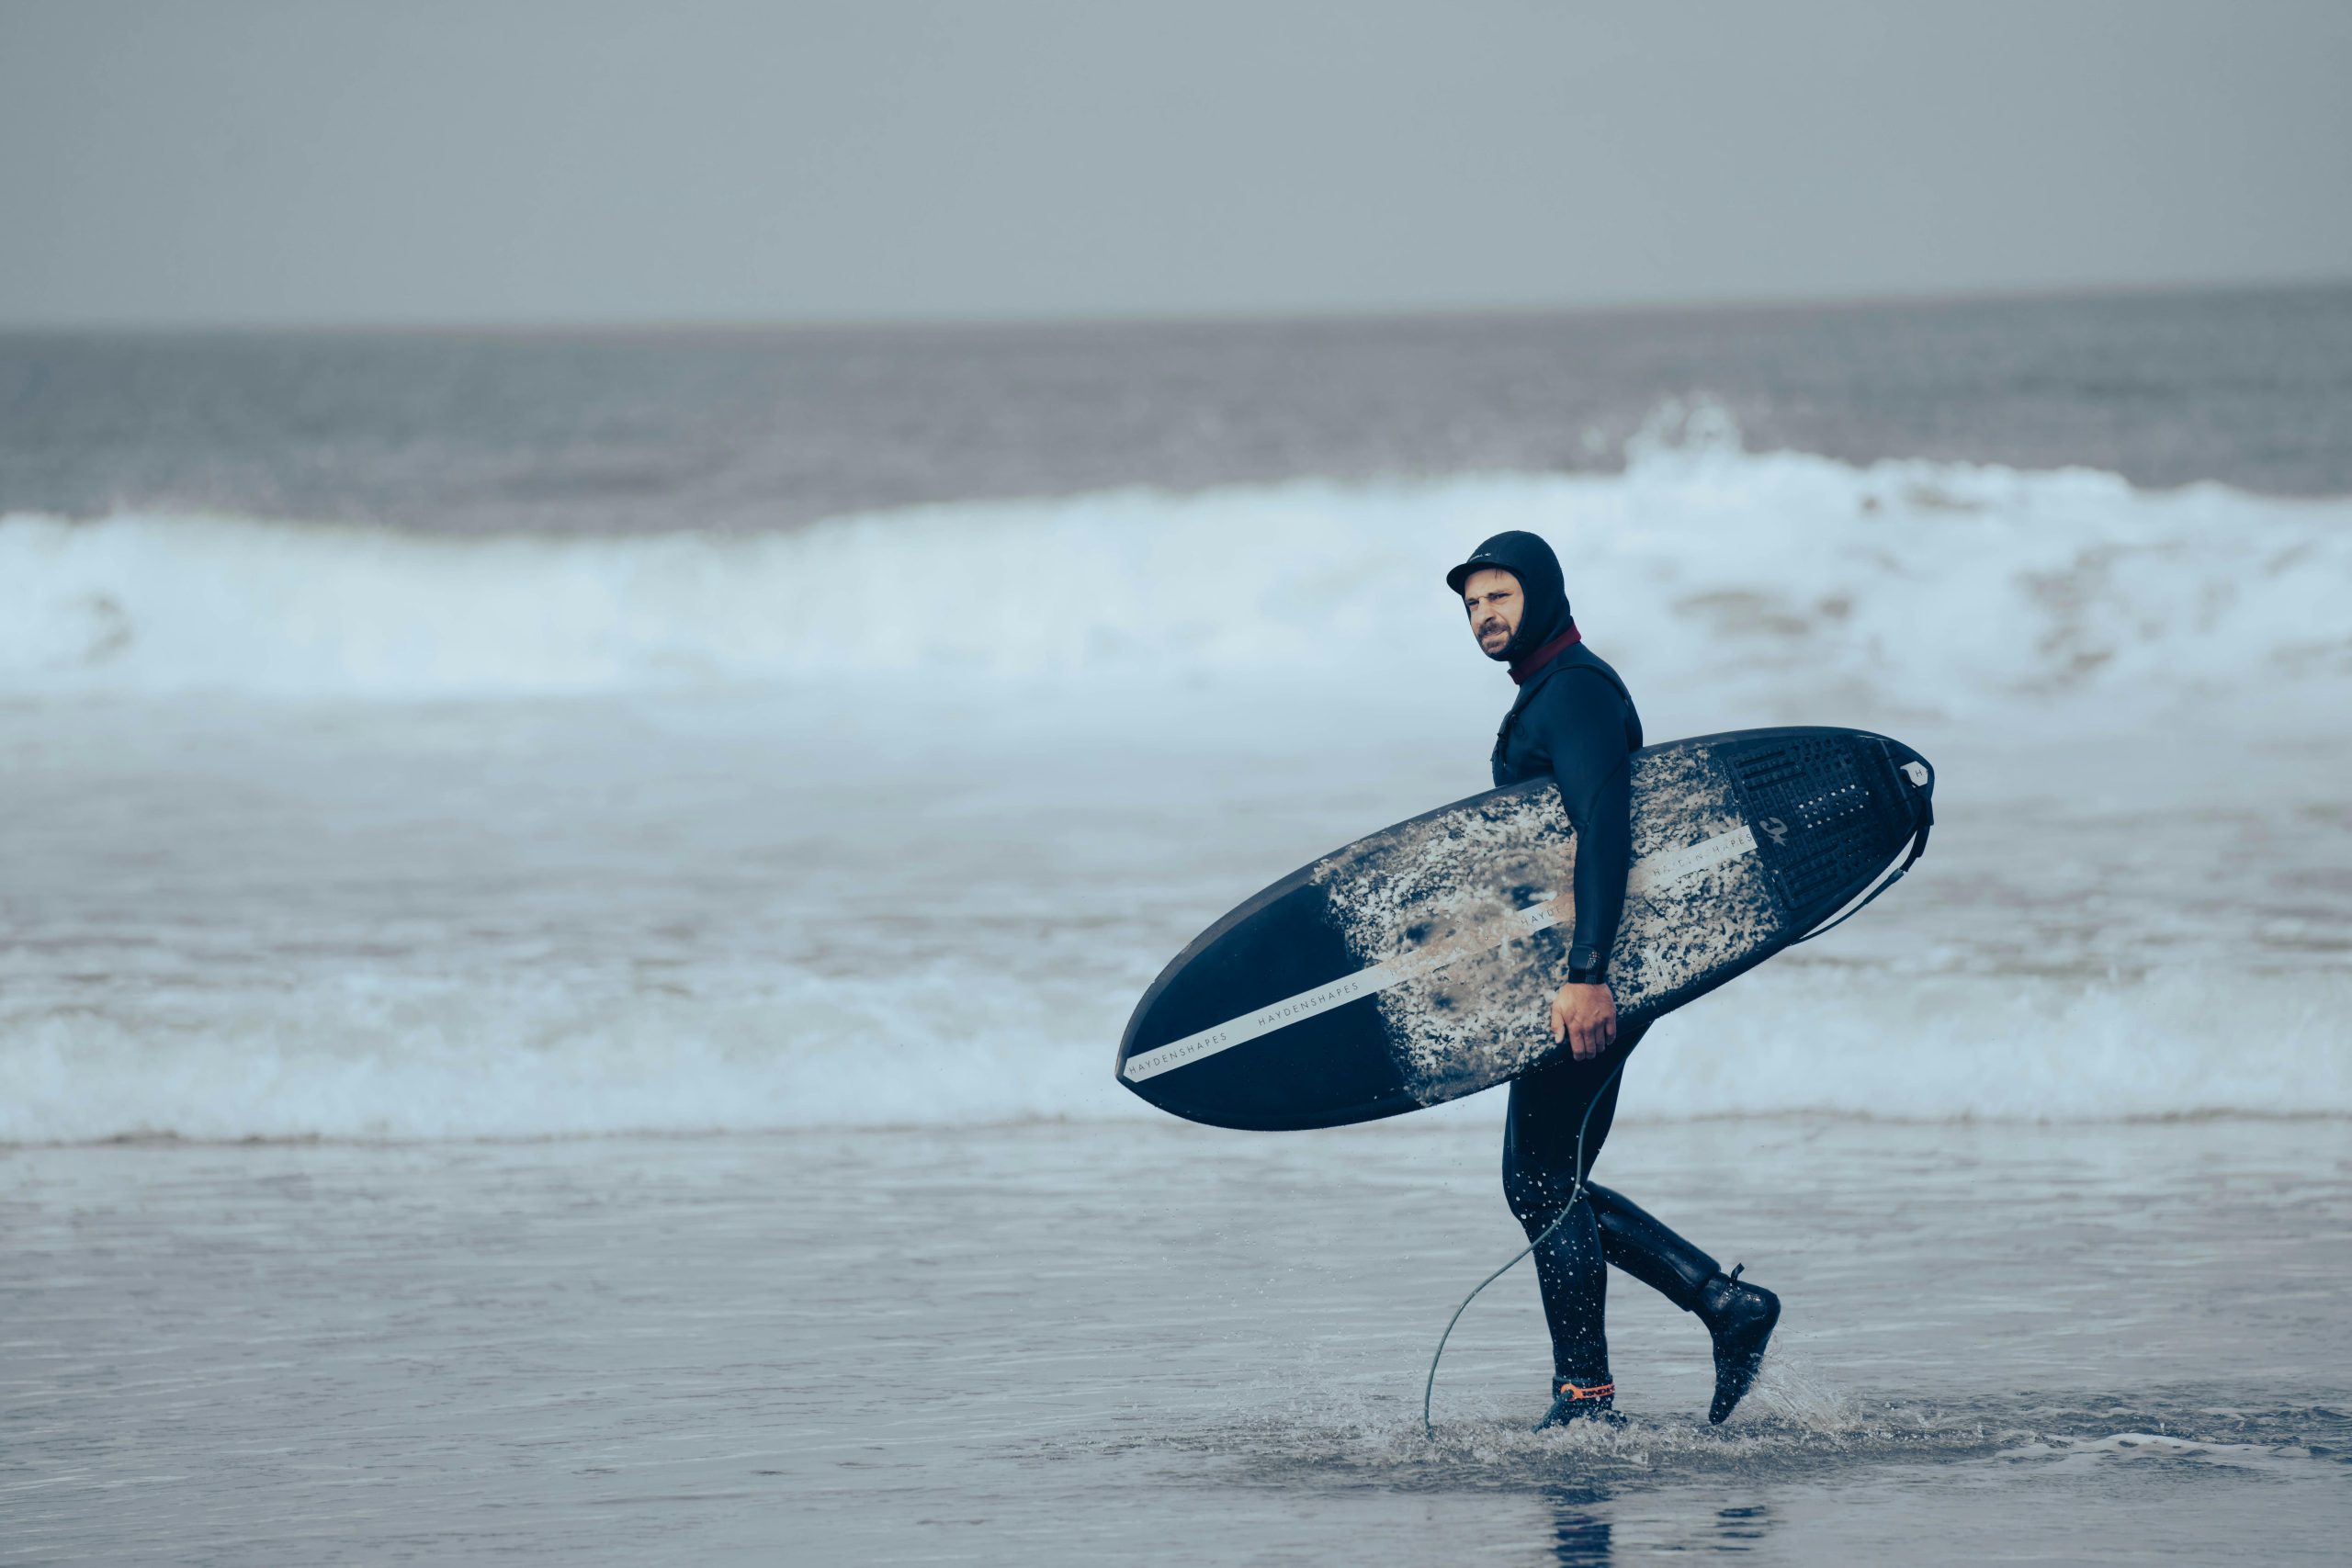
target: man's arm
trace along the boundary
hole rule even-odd
[[[1553,677],[1539,693],[1521,722],[1534,722],[1550,759],[1564,808],[1577,837],[1573,894],[1575,916],[1569,942],[1571,972],[1580,978],[1563,986],[1551,1009],[1553,1036],[1567,1041],[1579,1059],[1597,1055],[1615,1039],[1615,1009],[1601,973],[1622,918],[1630,863],[1630,765],[1623,700],[1603,675],[1572,669]]]

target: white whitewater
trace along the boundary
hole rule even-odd
[[[958,504],[755,536],[460,538],[195,516],[0,521],[0,739],[14,759],[0,986],[0,1140],[527,1135],[1147,1114],[1109,1073],[1125,1011],[1163,960],[1230,904],[1344,840],[1477,788],[1508,687],[1468,645],[1439,579],[1471,541],[1507,526],[1543,530],[1568,555],[1580,622],[1633,683],[1653,738],[1780,722],[1851,723],[1897,733],[1938,761],[1941,825],[1921,870],[1860,922],[1743,980],[1655,1032],[1629,1082],[1629,1116],[1670,1117],[1808,1111],[1917,1118],[2350,1114],[2341,717],[2352,705],[2352,501],[2280,502],[2210,486],[2146,493],[2108,475],[1744,454],[1728,439],[1638,449],[1623,476],[1520,476]]]
[[[1458,661],[1454,628],[1432,610],[1431,564],[1506,526],[1543,531],[1573,560],[1571,590],[1589,632],[1643,671],[1648,694],[1690,682],[1784,708],[1838,699],[2010,726],[2042,714],[2143,717],[2165,693],[2186,688],[2228,713],[2302,694],[2334,702],[2352,688],[2352,500],[2287,501],[2207,485],[2148,493],[2110,476],[1894,461],[1860,469],[1803,454],[1743,454],[1728,436],[1700,446],[1638,446],[1623,475],[1498,475],[1358,488],[1317,481],[1181,495],[1137,491],[1049,501],[948,504],[757,535],[458,537],[200,516],[0,519],[0,691],[27,698],[195,694],[407,700],[696,689],[941,671],[989,681],[1352,671],[1419,682]],[[849,628],[887,591],[891,635],[868,640]]]

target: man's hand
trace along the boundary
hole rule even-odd
[[[1570,983],[1562,985],[1551,1002],[1549,1024],[1554,1042],[1566,1041],[1576,1060],[1589,1060],[1600,1055],[1613,1043],[1617,1032],[1617,1016],[1612,994],[1606,984]]]

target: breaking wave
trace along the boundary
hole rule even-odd
[[[1746,453],[1727,438],[1635,447],[1620,475],[1510,475],[949,504],[754,536],[458,537],[212,517],[0,520],[0,697],[42,734],[80,735],[82,700],[343,703],[394,721],[410,703],[586,696],[824,689],[850,715],[876,709],[864,686],[913,673],[955,690],[975,734],[1039,710],[1056,682],[1199,680],[1233,692],[1408,690],[1391,714],[1467,713],[1478,753],[1496,688],[1445,604],[1441,569],[1487,533],[1529,526],[1563,547],[1586,628],[1640,689],[1653,736],[1774,722],[1871,723],[1913,737],[2083,733],[2179,709],[2324,750],[2352,706],[2352,499],[2282,502],[2209,485],[2151,493],[2107,474]],[[855,970],[764,963],[704,985],[535,984],[526,972],[361,964],[231,986],[209,959],[189,970],[215,990],[165,1005],[131,964],[83,1001],[39,1001],[87,978],[23,947],[0,1009],[0,1143],[169,1134],[200,1138],[521,1136],[1154,1114],[1111,1080],[1112,1042],[1166,948],[1098,926],[1069,938],[1085,960],[1034,972],[958,949]],[[1961,961],[1854,960],[1782,959],[1661,1025],[1636,1064],[1629,1116],[1804,1113],[2065,1119],[2233,1113],[2352,1115],[2352,1055],[2340,1048],[2352,987],[2339,966],[2278,960],[2256,978],[2200,961],[2027,974]],[[2039,887],[2036,840],[1996,842],[1980,798],[1976,829],[1955,817],[1930,869],[1956,874],[1936,919]],[[1204,716],[1159,739],[1198,813],[1219,811],[1218,730]],[[2259,778],[2232,809],[2334,832],[2332,810]],[[839,875],[910,878],[862,818],[844,829]],[[2337,928],[2318,881],[2279,893],[2274,916]],[[2024,799],[2045,785],[2024,770],[1972,785]],[[1085,728],[1053,731],[1069,757],[1114,742]],[[121,904],[135,912],[146,889],[126,858]],[[2088,952],[2133,958],[2136,926]],[[1141,817],[1089,830],[1136,841]],[[1492,1095],[1435,1114],[1491,1115]],[[625,878],[580,897],[626,898]],[[167,767],[154,809],[176,808]]]
[[[2344,695],[2352,685],[2352,500],[2283,502],[2209,485],[2150,493],[2107,474],[1890,461],[1861,468],[1797,453],[1749,454],[1730,441],[1635,448],[1621,475],[1496,475],[1354,487],[1312,481],[1181,495],[1138,491],[1043,501],[946,504],[762,535],[427,536],[352,526],[130,514],[80,522],[17,513],[0,521],[0,693],[24,698],[223,693],[253,697],[444,699],[839,682],[898,671],[948,671],[978,680],[1348,669],[1395,681],[1459,661],[1435,569],[1489,532],[1530,526],[1562,547],[1588,631],[1645,681],[1804,689],[1956,718],[2026,706],[2117,718],[2183,693],[2244,703]]]

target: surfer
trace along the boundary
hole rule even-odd
[[[1781,1310],[1774,1293],[1720,1270],[1714,1259],[1620,1194],[1587,1179],[1614,1116],[1620,1065],[1645,1032],[1642,1022],[1621,1028],[1605,970],[1624,903],[1631,856],[1629,756],[1644,744],[1639,716],[1622,678],[1581,641],[1554,550],[1533,533],[1498,534],[1447,574],[1482,652],[1507,666],[1519,692],[1499,729],[1490,761],[1497,787],[1546,775],[1555,780],[1576,836],[1574,915],[1565,978],[1550,1004],[1549,1032],[1568,1050],[1511,1082],[1503,1157],[1505,1195],[1532,1241],[1555,1359],[1551,1404],[1536,1429],[1611,1413],[1614,1393],[1605,1339],[1606,1265],[1614,1265],[1699,1317],[1712,1336],[1716,1382],[1708,1418],[1722,1423],[1751,1385]]]

